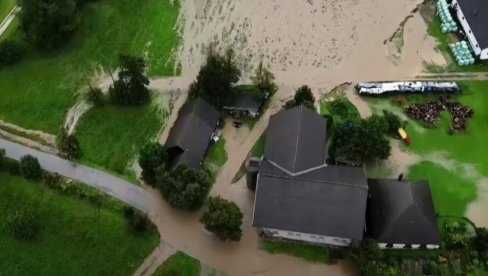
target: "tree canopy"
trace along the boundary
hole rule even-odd
[[[20,160],[20,171],[22,175],[23,176],[27,179],[32,180],[39,180],[42,176],[42,169],[38,161],[38,159],[33,156],[29,155],[25,155],[27,156],[23,156]]]
[[[156,170],[162,166],[165,166],[168,160],[168,156],[163,146],[156,142],[148,142],[140,149],[138,161],[139,165],[142,169],[142,177],[148,184],[153,185],[156,183]]]
[[[277,90],[277,86],[274,82],[275,78],[273,74],[263,65],[263,61],[261,61],[258,66],[255,72],[254,76],[250,77],[255,87],[257,88],[261,95],[264,95],[264,93],[269,93],[270,95],[274,94]]]
[[[339,158],[343,158],[348,161],[360,163],[361,164],[367,160],[378,159],[387,159],[390,155],[391,147],[388,140],[384,135],[387,126],[384,120],[379,119],[377,116],[373,116],[367,119],[363,119],[359,122],[351,121],[347,121],[339,124],[336,128],[333,139],[331,156],[337,160]]]
[[[287,108],[291,108],[297,106],[303,105],[311,109],[315,110],[314,104],[315,102],[315,98],[313,95],[311,88],[306,85],[303,85],[303,86],[297,89],[295,93],[294,98],[286,103],[285,107]]]
[[[68,134],[67,130],[63,127],[60,133],[57,138],[57,146],[60,151],[64,154],[65,154],[68,159],[76,159],[81,157],[81,149],[78,141],[75,135],[71,134]]]
[[[13,40],[7,40],[0,42],[0,69],[9,65],[11,65],[21,60],[26,50],[26,49],[23,43]]]
[[[119,62],[120,70],[118,74],[118,78],[110,88],[109,95],[112,103],[120,105],[142,105],[150,100],[149,90],[147,86],[149,84],[149,80],[146,75],[146,63],[143,58],[139,57],[124,55],[119,55]]]
[[[241,224],[242,225],[243,214],[235,203],[217,196],[209,199],[208,208],[201,218],[200,220],[204,225],[207,230],[215,234],[220,239],[224,241],[239,241],[242,236]]]
[[[383,115],[388,125],[388,134],[393,135],[395,135],[398,131],[398,129],[402,127],[402,122],[400,118],[400,117],[389,111],[385,110],[383,110]]]
[[[210,172],[204,169],[197,170],[190,168],[183,164],[181,164],[172,170],[168,170],[163,166],[159,167],[156,174],[157,180],[157,186],[163,196],[174,208],[188,210],[195,210],[202,206],[211,187],[212,182]]]
[[[77,2],[73,0],[23,0],[19,2],[22,9],[19,16],[21,28],[25,35],[26,39],[36,47],[43,50],[51,50],[61,45],[66,42],[75,30],[79,23],[78,9]]]
[[[189,98],[195,98],[200,97],[202,98],[219,109],[228,101],[232,100],[233,94],[233,87],[239,80],[240,76],[240,72],[233,60],[233,55],[232,51],[228,51],[225,56],[221,56],[211,51],[210,51],[207,57],[206,63],[199,71],[196,81],[192,83],[189,89]]]

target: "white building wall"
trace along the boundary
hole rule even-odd
[[[466,19],[462,10],[458,4],[458,0],[453,0],[451,6],[452,8],[457,7],[455,10],[459,21],[460,21],[465,33],[468,38],[468,40],[475,54],[481,58],[479,59],[488,59],[488,48],[484,49],[481,49]]]
[[[265,231],[268,236],[275,238],[280,238],[317,244],[325,244],[337,246],[348,246],[352,243],[351,239],[336,237],[326,236],[322,235],[310,234],[297,232],[266,228],[262,228],[261,230]]]

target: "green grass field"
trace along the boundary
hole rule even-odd
[[[154,139],[161,128],[167,115],[154,106],[132,107],[119,107],[109,105],[101,108],[94,108],[89,111],[82,118],[77,128],[77,135],[82,151],[82,155],[81,162],[103,168],[134,180],[135,178],[129,167],[131,163],[135,158],[141,146],[150,139]]]
[[[197,260],[181,252],[178,252],[169,257],[162,266],[158,268],[156,272],[152,275],[157,276],[172,276],[176,275],[181,276],[196,276],[200,275],[200,262]]]
[[[0,0],[0,23],[3,21],[12,10],[14,7],[16,3],[16,0]]]
[[[225,139],[221,137],[218,142],[210,146],[207,156],[208,161],[215,166],[220,167],[224,165],[227,160],[227,154],[225,150]]]
[[[31,129],[37,129],[57,134],[68,108],[74,104],[80,91],[87,87],[87,80],[91,79],[100,67],[115,67],[120,53],[146,56],[148,60],[149,74],[162,76],[173,75],[175,62],[174,50],[179,44],[179,38],[175,26],[179,12],[178,0],[173,7],[170,0],[147,0],[143,1],[121,0],[106,0],[89,3],[81,13],[82,22],[73,40],[65,47],[51,54],[41,54],[33,51],[20,63],[7,69],[0,71],[0,119]],[[12,31],[9,36],[18,36],[18,30]]]
[[[412,141],[411,146],[407,147],[402,145],[402,149],[417,154],[422,157],[436,162],[423,162],[416,164],[410,169],[409,178],[416,179],[429,179],[437,212],[443,215],[463,216],[469,203],[477,199],[477,175],[473,175],[469,170],[473,168],[483,177],[488,177],[488,148],[484,145],[488,138],[488,85],[488,81],[472,81],[459,83],[463,88],[463,94],[452,99],[470,107],[474,109],[474,117],[468,121],[468,128],[466,132],[452,135],[447,134],[451,119],[447,112],[442,112],[438,128],[425,128],[418,122],[409,119],[406,130]],[[379,113],[383,108],[402,115],[402,109],[392,104],[390,98],[367,98],[368,102],[375,113]],[[414,96],[406,98],[409,103],[421,102],[430,99],[431,97]]]
[[[450,49],[448,45],[456,41],[453,37],[453,34],[448,34],[442,33],[440,24],[441,26],[440,18],[436,15],[434,19],[430,24],[428,28],[428,33],[437,40],[438,44],[437,48],[448,60],[448,65],[445,67],[429,64],[426,69],[432,73],[453,72],[488,72],[488,63],[476,64],[462,67],[458,65],[454,60]]]
[[[466,211],[468,204],[476,199],[476,184],[469,180],[464,179],[458,171],[450,171],[432,162],[425,161],[415,165],[410,168],[408,175],[408,180],[417,180],[428,179],[433,197],[435,208],[438,214],[443,215],[456,216],[463,217]]]
[[[329,252],[327,248],[318,246],[296,243],[292,243],[277,241],[263,241],[262,248],[266,251],[273,254],[286,254],[301,258],[302,258],[308,261],[329,264],[330,260]]]
[[[160,243],[156,232],[146,236],[135,236],[130,233],[122,213],[115,208],[104,208],[97,207],[85,201],[81,201],[58,193],[48,189],[43,184],[26,182],[23,178],[0,172],[0,266],[2,275],[132,275],[145,258]],[[4,223],[7,217],[12,213],[28,207],[36,208],[41,226],[40,233],[34,241],[20,241],[13,238]]]

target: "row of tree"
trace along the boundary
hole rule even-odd
[[[196,169],[189,168],[184,164],[177,165],[174,169],[169,163],[168,155],[163,146],[157,143],[152,142],[144,145],[141,149],[139,153],[138,163],[142,169],[142,177],[145,182],[157,188],[172,207],[179,209],[191,211],[196,210],[203,206],[206,200],[212,185],[213,179],[211,172],[204,168]],[[201,219],[206,229],[214,233],[219,239],[226,240],[240,240],[242,234],[241,227],[243,214],[235,203],[226,200],[218,197],[208,199],[208,208]]]

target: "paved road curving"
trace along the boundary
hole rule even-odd
[[[105,172],[72,162],[53,155],[42,152],[1,139],[0,140],[0,148],[5,148],[7,157],[18,160],[23,156],[28,154],[37,157],[43,169],[52,172],[57,173],[68,178],[87,184],[136,208],[143,212],[147,213],[149,209],[147,195],[144,189],[134,185],[129,182]]]

